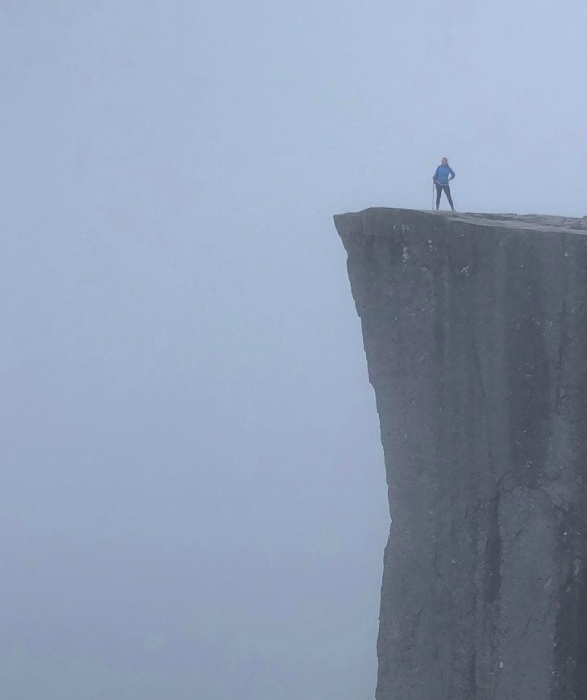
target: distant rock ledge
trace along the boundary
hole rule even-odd
[[[379,669],[376,700],[583,700],[587,699],[587,241],[587,219],[486,214],[451,214],[380,208],[336,216],[334,221],[348,254],[348,273],[362,328],[370,381],[375,389],[386,466],[392,524],[385,552],[378,645]]]

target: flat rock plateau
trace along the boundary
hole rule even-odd
[[[377,700],[587,700],[587,312],[587,218],[446,213],[379,208],[336,216],[335,223],[346,250],[352,293],[361,321],[370,382],[374,386],[384,451],[392,522],[384,559],[379,631]]]

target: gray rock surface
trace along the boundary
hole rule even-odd
[[[334,218],[348,255],[349,278],[362,327],[370,380],[375,390],[386,464],[392,522],[385,552],[378,645],[378,700],[587,700],[587,503],[585,487],[587,464],[587,219],[504,215],[441,214],[401,209],[371,209]]]

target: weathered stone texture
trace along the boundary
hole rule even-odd
[[[372,209],[334,218],[347,252],[351,287],[362,326],[370,380],[375,390],[385,457],[392,523],[385,553],[378,646],[379,670],[377,700],[587,700],[587,350],[587,222],[580,219],[483,215],[447,215],[399,209]]]

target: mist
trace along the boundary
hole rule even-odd
[[[376,206],[431,208],[433,170],[446,155],[457,176],[452,187],[457,210],[585,215],[584,56],[585,4],[535,1],[383,3],[317,2],[287,6],[255,0],[246,4],[151,0],[4,0],[0,3],[2,120],[0,303],[3,332],[0,346],[2,610],[0,614],[0,684],[6,700],[157,700],[166,696],[175,700],[351,700],[374,696],[379,595],[389,513],[377,415],[343,254],[331,215]]]

